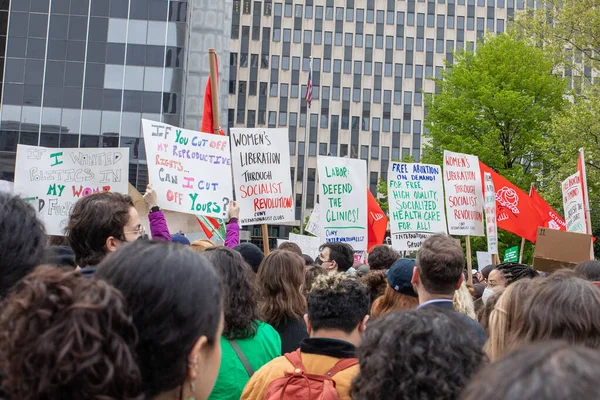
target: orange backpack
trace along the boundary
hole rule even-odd
[[[324,375],[308,374],[302,362],[300,348],[296,352],[288,353],[284,355],[294,368],[294,372],[285,372],[285,376],[274,380],[268,385],[264,400],[340,400],[336,388],[336,384],[333,378],[339,372],[358,364],[358,358],[345,358],[340,360]]]

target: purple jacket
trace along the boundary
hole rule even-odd
[[[161,210],[148,214],[149,221],[151,234],[152,239],[158,241],[171,241],[171,236],[168,229],[165,217],[162,210]]]
[[[240,242],[240,227],[238,223],[238,218],[231,218],[226,226],[226,237],[224,242],[224,246],[230,248],[237,246]]]

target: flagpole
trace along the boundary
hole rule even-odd
[[[213,127],[214,131],[213,133],[218,135],[220,134],[219,129],[220,125],[219,120],[219,100],[218,84],[217,79],[218,81],[216,58],[216,53],[214,48],[209,48],[209,61],[210,73],[211,85],[212,101],[212,105]]]
[[[304,138],[304,157],[303,169],[302,192],[301,210],[300,225],[300,232],[302,236],[304,233],[304,223],[306,210],[307,198],[308,161],[309,145],[308,126],[310,122],[310,105],[307,100],[307,107],[305,123]],[[310,83],[312,87],[312,58],[313,57],[309,57],[309,69]],[[305,93],[305,100],[309,90],[307,81],[307,93]]]
[[[591,218],[591,214],[589,202],[589,197],[587,181],[586,168],[585,163],[584,148],[580,148],[579,153],[581,160],[581,170],[583,186],[584,196],[584,202],[587,232],[589,235],[593,235],[592,230]],[[594,252],[593,241],[592,243],[590,257],[590,259],[594,260]]]

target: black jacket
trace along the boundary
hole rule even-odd
[[[423,309],[436,307],[452,312],[456,315],[468,325],[471,334],[476,341],[483,347],[487,339],[486,333],[481,325],[476,321],[465,315],[454,310],[454,306],[451,300],[446,301],[438,301],[427,304],[419,308]]]

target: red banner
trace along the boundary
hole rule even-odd
[[[564,219],[557,213],[551,207],[532,186],[530,196],[535,205],[537,211],[541,218],[543,222],[543,226],[549,228],[559,230],[566,231],[566,223]]]
[[[368,205],[368,252],[375,246],[383,244],[387,228],[388,220],[372,193],[367,189]]]

